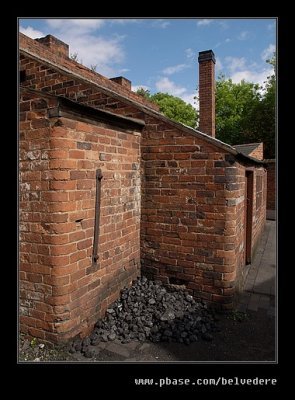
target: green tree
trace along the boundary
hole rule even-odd
[[[252,112],[248,117],[253,121],[252,128],[252,133],[253,137],[257,138],[256,141],[263,141],[264,145],[264,152],[265,158],[275,158],[275,140],[276,126],[275,122],[276,108],[276,90],[275,67],[275,56],[270,60],[266,61],[274,68],[273,72],[267,79],[265,83],[265,89],[260,102],[257,108],[252,110]]]
[[[194,128],[196,127],[197,113],[195,109],[192,105],[185,102],[181,99],[177,97],[164,93],[159,92],[155,94],[151,95],[149,91],[142,88],[139,88],[136,93],[157,104],[160,110],[164,115],[173,120],[184,124]]]
[[[220,76],[216,83],[216,137],[221,140],[229,144],[240,144],[249,142],[245,136],[249,135],[248,128],[251,128],[248,123],[247,118],[259,104],[261,97],[258,84],[248,83],[243,80],[237,84],[233,83],[231,79],[227,79],[223,76]]]
[[[271,158],[275,157],[275,96],[276,82],[274,70],[275,70],[275,55],[272,59],[267,61],[274,68],[273,72],[266,80],[264,90],[257,84],[242,81],[235,85],[230,78],[226,80],[224,76],[220,76],[216,84],[216,137],[225,142],[233,145],[254,142],[264,142],[264,154],[265,158]]]

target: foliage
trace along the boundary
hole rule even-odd
[[[75,53],[71,53],[70,55],[70,59],[74,61],[78,62],[78,54],[76,51]]]
[[[151,95],[149,91],[142,88],[139,88],[136,93],[142,96],[152,102],[156,103],[159,107],[160,111],[167,117],[173,120],[184,124],[194,128],[196,126],[197,114],[196,110],[192,105],[185,102],[181,99],[177,97],[164,93],[159,92],[155,94]]]
[[[264,154],[265,158],[275,158],[275,93],[276,83],[274,72],[266,81],[264,90],[257,84],[246,82],[244,80],[237,84],[233,83],[231,79],[227,79],[223,76],[220,76],[216,83],[216,137],[221,140],[232,145],[255,142],[264,142]],[[271,58],[273,59],[266,61],[275,68],[275,57]]]
[[[223,76],[220,76],[216,83],[216,136],[223,141],[230,144],[238,144],[243,143],[244,135],[241,135],[242,131],[241,126],[246,125],[245,117],[251,113],[253,108],[257,107],[260,101],[259,85],[243,81],[237,84],[233,83],[231,79],[227,79]]]
[[[275,108],[276,90],[275,67],[276,61],[274,53],[272,59],[266,61],[273,67],[273,72],[271,76],[267,77],[264,90],[257,84],[247,82],[243,80],[239,83],[233,83],[231,79],[226,79],[222,74],[218,79],[216,83],[216,137],[225,142],[232,145],[257,142],[264,142],[264,158],[275,158]],[[195,128],[198,121],[198,113],[192,105],[186,103],[180,98],[164,93],[159,92],[155,94],[151,94],[149,90],[139,88],[136,93],[157,104],[160,110],[164,115],[173,120]],[[73,61],[78,61],[78,54],[73,52],[70,57]],[[97,65],[91,65],[91,70],[96,71]]]
[[[242,322],[247,319],[249,318],[248,314],[244,312],[236,310],[232,310],[228,315],[227,318],[233,320],[233,321]]]
[[[70,54],[70,59],[78,63],[83,64],[83,60],[81,59],[80,58],[80,62],[78,58],[78,53],[76,52]]]
[[[141,96],[151,101],[152,101],[151,99],[151,95],[149,90],[147,90],[145,89],[141,87],[137,89],[136,93]]]

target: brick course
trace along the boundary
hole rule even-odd
[[[24,88],[21,99],[20,128],[20,176],[21,199],[20,207],[21,261],[20,275],[21,281],[21,329],[28,334],[52,341],[64,340],[78,334],[85,335],[104,312],[108,305],[118,297],[119,291],[140,273],[140,263],[144,274],[167,283],[184,284],[194,296],[220,308],[228,309],[232,307],[239,277],[243,274],[245,249],[244,243],[245,227],[245,180],[246,168],[254,172],[254,194],[252,244],[254,250],[264,225],[266,197],[266,173],[262,164],[252,162],[246,158],[236,157],[233,149],[193,130],[171,121],[157,113],[151,104],[122,86],[64,57],[52,53],[43,45],[21,35],[21,69],[26,72],[21,84]],[[98,267],[91,263],[93,236],[95,189],[95,171],[99,167],[103,172]],[[145,126],[141,132],[127,127],[123,120],[110,125],[98,111],[85,115],[83,105],[115,114],[144,120]],[[79,112],[73,102],[62,115],[56,114],[58,100],[55,96],[61,96],[80,104]]]
[[[215,57],[213,51],[207,51],[205,52],[200,52],[199,55],[199,118],[200,116],[199,127],[200,131],[205,133],[215,138]]]
[[[23,331],[43,339],[52,340],[63,340],[79,333],[84,334],[104,312],[106,308],[119,293],[120,289],[129,284],[139,273],[140,254],[139,250],[140,206],[140,133],[109,127],[104,124],[76,121],[74,116],[70,118],[47,118],[46,111],[49,106],[54,107],[56,100],[47,97],[42,103],[45,108],[39,111],[39,120],[48,126],[47,128],[23,129],[23,124],[29,122],[32,126],[31,113],[36,103],[42,102],[35,94],[23,92],[21,101],[25,98],[25,102],[31,104],[22,114],[20,148],[21,155],[20,168],[20,216],[21,264],[20,299],[21,311],[20,324]],[[96,268],[92,268],[92,257],[95,195],[95,171],[99,167],[103,173],[101,206],[101,227],[99,241],[100,260]],[[103,153],[108,156],[106,160],[100,162],[99,155]],[[119,148],[125,150],[123,154],[118,152]],[[90,161],[84,165],[85,159]]]

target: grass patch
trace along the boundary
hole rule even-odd
[[[227,318],[235,321],[242,322],[245,320],[249,318],[248,314],[244,312],[235,310],[233,311],[231,311],[227,317]]]

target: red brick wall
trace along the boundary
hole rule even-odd
[[[93,85],[60,71],[56,68],[22,57],[21,66],[26,69],[27,77],[23,84],[35,88],[72,99],[99,109],[106,109],[115,113],[144,119],[146,124],[142,138],[142,163],[141,168],[142,194],[141,245],[141,257],[144,274],[172,283],[185,283],[195,297],[222,304],[223,309],[232,307],[238,269],[243,265],[244,255],[244,201],[245,167],[231,155],[200,138],[156,117],[151,116],[135,105],[120,100],[114,93],[112,97]],[[59,129],[65,129],[71,141],[59,139],[58,146],[62,146],[64,160],[79,162],[71,156],[84,154],[87,159],[78,160],[85,165],[89,162],[101,165],[98,152],[88,148],[77,148],[77,142],[84,143],[92,140],[74,124]],[[259,235],[262,226],[263,212],[254,220],[253,243]],[[104,145],[107,138],[105,131],[100,131],[101,137],[99,144]],[[68,165],[66,171],[74,172],[76,167]],[[140,183],[140,177],[136,175],[136,189]],[[65,172],[61,165],[57,163],[58,168],[63,170],[54,172]],[[124,149],[127,145],[121,148],[122,155],[127,154]],[[91,180],[92,178],[83,175],[82,179]],[[133,249],[139,252],[139,243]],[[85,188],[86,196],[92,191]],[[76,186],[68,191],[74,193]],[[111,147],[115,149],[116,145],[111,142]],[[67,174],[65,181],[71,181]],[[119,190],[120,185],[112,188]],[[138,173],[138,169],[131,172]]]
[[[219,152],[215,147],[196,137],[173,128],[168,124],[161,123],[154,118],[148,117],[142,139],[142,153],[144,172],[142,203],[141,248],[142,269],[145,274],[162,280],[167,283],[185,284],[194,296],[212,302],[223,303],[224,308],[231,307],[235,280],[235,238],[234,221],[235,215],[232,209],[227,206],[226,190],[228,186],[228,197],[231,198],[232,186],[236,179],[230,164],[227,160],[229,155]]]
[[[69,46],[65,43],[55,37],[51,35],[48,35],[42,38],[34,39],[38,42],[50,48],[51,52],[61,57],[65,57],[68,58],[69,56]]]
[[[246,199],[245,192],[245,180],[246,170],[244,165],[235,162],[234,165],[236,169],[236,183],[232,187],[232,191],[233,199],[228,201],[228,205],[233,207],[235,211],[235,219],[232,224],[234,228],[235,242],[236,270],[236,288],[237,290],[243,279],[245,272],[245,253],[246,249],[245,236],[245,203]]]
[[[102,92],[96,85],[87,83],[83,80],[61,72],[49,66],[21,55],[20,58],[20,68],[26,72],[26,75],[24,79],[21,83],[22,87],[38,90],[55,95],[65,97],[76,102],[84,104],[92,107],[106,110],[114,113],[141,119],[144,114],[133,106],[128,106],[117,98],[112,97]]]
[[[201,139],[179,131],[150,117],[145,120],[147,124],[143,133],[142,152],[144,171],[142,206],[141,244],[143,273],[162,280],[167,283],[185,284],[194,296],[219,305],[225,310],[233,306],[234,296],[245,262],[245,218],[244,213],[246,165],[236,161],[235,157],[218,150]],[[254,174],[254,191],[252,245],[253,253],[257,245],[264,226],[265,218],[265,170],[258,166],[253,168]],[[261,184],[256,187],[256,175],[261,175]],[[258,204],[255,198],[260,198]]]
[[[49,181],[41,179],[49,170],[48,154],[50,150],[50,138],[51,128],[48,121],[45,117],[47,106],[53,105],[49,101],[24,95],[21,99],[20,110],[20,121],[19,146],[20,168],[19,189],[20,196],[19,200],[20,214],[19,218],[20,240],[20,267],[19,271],[20,285],[20,331],[45,339],[45,329],[49,329],[50,323],[47,316],[53,313],[53,305],[47,304],[46,297],[52,295],[53,287],[48,281],[52,268],[44,261],[50,250],[43,234],[43,224],[48,219],[47,205],[42,195],[49,190]]]
[[[53,51],[49,47],[34,40],[21,33],[19,34],[20,64],[20,69],[27,69],[27,75],[31,77],[28,80],[34,85],[36,89],[42,87],[42,90],[51,91],[53,85],[60,83],[59,76],[57,73],[56,69],[60,72],[62,67],[63,69],[62,75],[67,75],[65,73],[81,75],[91,83],[96,84],[108,89],[120,95],[153,109],[158,110],[159,108],[156,104],[152,103],[128,89],[127,87],[113,81],[66,57],[59,54],[59,51]],[[45,60],[42,64],[33,59],[27,52],[28,52],[39,58]],[[50,66],[46,65],[46,60],[54,64]],[[64,76],[63,81],[67,79],[73,81],[73,76],[71,80]],[[72,84],[68,84],[68,86],[75,86]],[[44,81],[47,84],[44,86]],[[49,73],[45,72],[49,70]],[[80,91],[84,89],[79,89]]]
[[[267,210],[276,210],[276,165],[275,160],[269,160],[269,162],[267,166]]]
[[[131,282],[139,273],[140,251],[140,134],[112,128],[103,125],[81,122],[71,118],[45,118],[49,101],[52,108],[54,101],[35,98],[31,95],[24,94],[21,104],[20,162],[20,259],[20,326],[22,331],[46,340],[57,341],[66,339],[80,333],[85,334],[92,328],[98,317],[103,315],[108,305],[118,297],[120,289]],[[100,167],[103,173],[102,186],[99,250],[100,259],[97,268],[92,268],[92,259],[95,194],[95,170]]]
[[[264,159],[263,148],[263,143],[260,143],[255,149],[255,150],[250,153],[249,156],[253,157],[259,160],[263,160]]]
[[[262,233],[264,228],[266,216],[266,170],[260,166],[252,167],[237,164],[237,172],[236,197],[236,216],[235,225],[236,245],[235,249],[237,270],[237,284],[240,285],[243,281],[246,272],[245,265],[245,253],[246,249],[245,236],[245,228],[246,230],[245,221],[245,177],[246,169],[253,171],[253,202],[252,211],[253,215],[252,222],[252,260],[254,255]],[[256,179],[258,175],[260,178]]]
[[[252,247],[254,254],[260,238],[263,230],[266,218],[266,205],[267,183],[267,174],[265,169],[261,167],[255,169],[254,180],[254,198],[253,211],[252,234]]]

